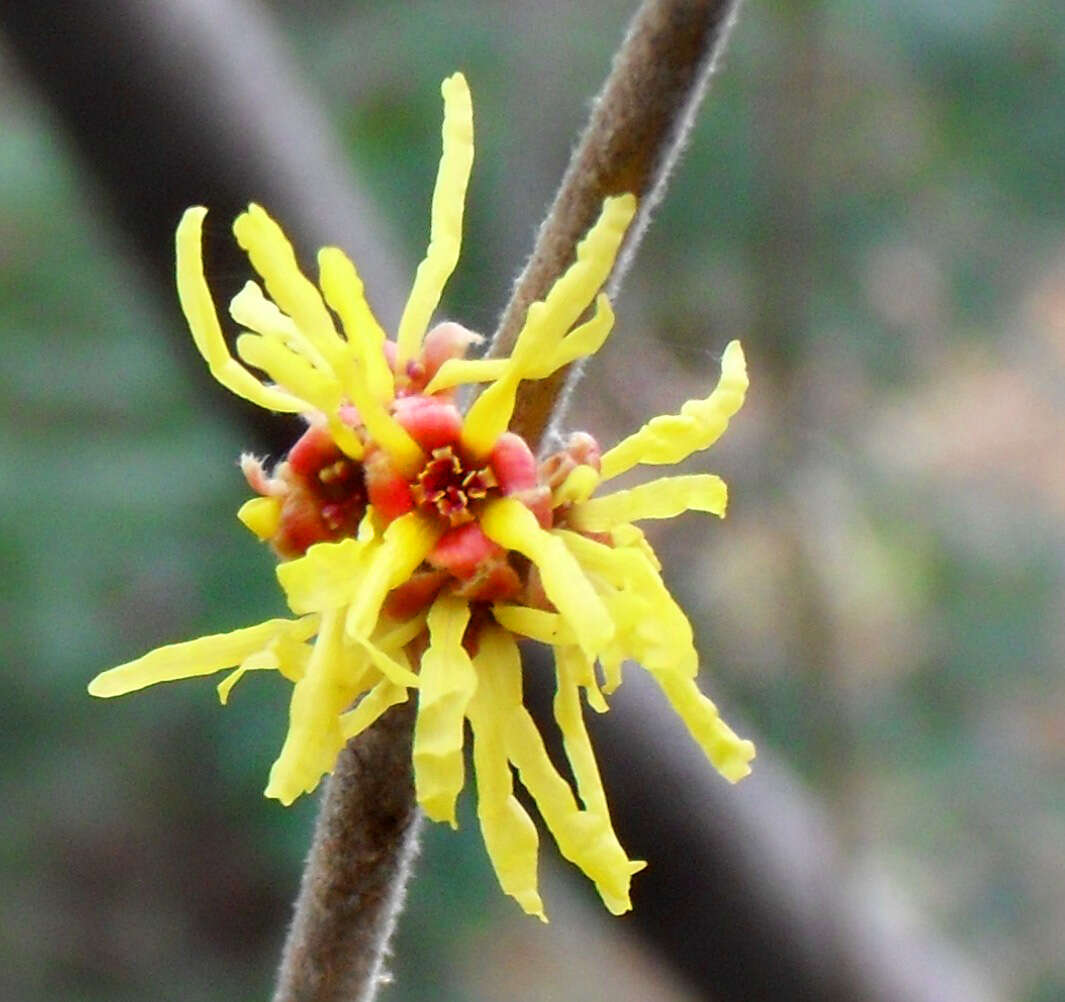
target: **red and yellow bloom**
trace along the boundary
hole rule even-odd
[[[243,331],[230,354],[203,272],[201,237],[204,208],[188,209],[176,232],[179,298],[198,348],[219,383],[263,408],[304,415],[308,429],[272,472],[248,455],[241,466],[256,495],[238,513],[244,524],[279,553],[278,579],[294,616],[166,647],[99,675],[89,686],[94,696],[116,696],[160,682],[233,670],[218,687],[222,702],[245,671],[275,669],[294,684],[288,731],[265,792],[288,805],[330,772],[342,747],[392,705],[417,695],[413,766],[418,801],[430,818],[455,824],[455,802],[465,783],[464,734],[469,722],[481,829],[500,884],[529,913],[544,916],[537,888],[538,831],[513,793],[513,766],[565,856],[590,876],[612,913],[628,910],[630,877],[644,864],[629,859],[615,836],[582,713],[581,696],[599,712],[621,680],[623,660],[635,659],[652,675],[715,767],[732,782],[747,774],[754,746],[734,735],[695,684],[698,660],[689,623],[663,584],[657,558],[635,522],[695,510],[724,515],[726,485],[710,474],[671,476],[600,496],[600,487],[636,466],[673,464],[714,443],[743,402],[748,380],[739,343],[728,345],[714,392],[648,424],[604,453],[589,435],[575,434],[565,448],[539,463],[523,440],[508,430],[520,381],[541,378],[599,349],[614,320],[603,286],[636,208],[632,195],[610,198],[578,249],[576,260],[543,300],[532,305],[509,359],[465,360],[465,350],[479,338],[452,322],[425,331],[458,258],[464,197],[473,155],[471,102],[461,74],[444,81],[443,155],[433,199],[430,243],[393,341],[374,320],[354,265],[335,247],[320,251],[318,285],[302,274],[283,231],[255,204],[233,226],[263,284],[249,282],[229,306]],[[553,708],[577,790],[556,771],[523,701],[519,636],[553,646],[558,688]],[[454,400],[458,386],[487,384],[463,415]]]

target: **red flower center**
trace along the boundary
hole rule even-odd
[[[475,515],[471,508],[471,503],[484,499],[491,488],[497,486],[497,480],[490,467],[468,470],[452,446],[444,446],[432,450],[432,457],[426,464],[410,488],[415,504],[423,508],[429,508],[448,520],[450,526],[458,526],[474,520]]]

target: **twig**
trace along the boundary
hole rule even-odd
[[[517,281],[490,348],[490,355],[509,354],[529,306],[543,297],[573,259],[577,243],[597,217],[606,196],[628,192],[636,193],[640,206],[606,289],[610,294],[616,292],[683,146],[719,55],[737,15],[740,0],[645,0],[635,15],[608,78],[593,107],[592,116],[566,170],[559,190],[538,235],[534,251]],[[522,384],[512,427],[536,448],[552,422],[562,418],[570,389],[580,373],[576,366],[543,380]]]
[[[370,1002],[383,980],[386,954],[416,850],[419,815],[415,809],[411,769],[411,740],[416,704],[411,700],[396,706],[342,752],[324,792],[293,921],[283,954],[274,1002]]]

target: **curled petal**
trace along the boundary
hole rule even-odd
[[[687,510],[695,510],[723,516],[727,505],[727,487],[720,477],[709,474],[700,474],[662,478],[633,488],[573,505],[567,517],[569,523],[578,529],[589,532],[609,531],[617,525],[650,518],[660,519],[671,518]]]
[[[317,631],[319,616],[311,615],[298,620],[274,619],[252,626],[226,633],[212,635],[159,648],[135,660],[101,673],[89,684],[90,695],[107,698],[121,695],[158,683],[208,675],[237,665],[253,654],[266,648],[279,636],[286,635],[305,640]]]
[[[658,572],[640,548],[612,548],[573,531],[559,530],[557,535],[569,549],[585,573],[597,581],[597,594],[608,608],[617,628],[617,645],[646,668],[665,667],[693,677],[697,673],[698,663],[691,626],[686,616],[667,589]]]
[[[490,684],[477,686],[467,710],[473,734],[473,759],[477,785],[478,817],[487,850],[502,889],[516,899],[525,912],[546,921],[542,901],[537,890],[538,835],[534,824],[513,793],[513,778],[506,750],[504,731],[504,715],[500,711],[499,687]],[[498,631],[487,631],[482,637],[478,652],[472,661],[480,677],[488,676],[497,671],[500,656],[510,656],[506,640],[498,635]]]
[[[554,359],[563,348],[564,337],[591,301],[609,274],[629,223],[635,213],[636,201],[632,194],[606,198],[600,217],[577,247],[575,262],[555,284],[544,299],[531,305],[509,362],[502,375],[477,398],[467,415],[463,430],[463,444],[474,456],[485,456],[510,423],[519,382],[540,371],[545,358]],[[593,335],[605,337],[612,315],[604,297],[599,304],[601,316],[588,323],[598,326],[608,317],[605,330],[597,326],[591,328]],[[572,333],[579,336],[577,344],[584,345],[589,338],[583,329]]]
[[[569,333],[551,354],[544,357],[540,366],[527,370],[526,378],[540,379],[545,378],[561,368],[579,359],[596,353],[603,345],[612,329],[615,317],[609,300],[605,294],[600,294],[595,300],[595,312],[592,318]]]
[[[405,701],[407,697],[407,688],[395,684],[388,679],[384,679],[373,687],[359,702],[355,708],[341,715],[339,721],[342,738],[346,742],[360,734],[392,706]]]
[[[509,360],[503,358],[481,359],[470,359],[452,358],[443,362],[426,387],[426,394],[436,394],[460,385],[494,381],[500,378],[506,370]]]
[[[674,710],[681,718],[714,767],[728,781],[734,783],[751,773],[749,762],[756,756],[752,741],[739,738],[720,717],[716,705],[698,689],[693,679],[680,672],[647,668],[649,672],[662,689]]]
[[[289,316],[283,313],[273,302],[266,298],[258,284],[249,280],[240,292],[230,301],[230,315],[239,324],[260,335],[281,342],[288,348],[304,356],[309,363],[324,371],[329,367],[329,363],[311,341],[306,337]]]
[[[323,613],[320,630],[305,674],[294,686],[290,707],[289,728],[281,752],[272,767],[265,795],[279,800],[287,806],[303,793],[313,791],[322,776],[331,771],[344,742],[340,716],[359,694],[358,683],[365,677],[355,649],[343,644],[343,615],[339,609]]]
[[[394,395],[393,376],[384,354],[385,333],[376,320],[365,298],[363,282],[351,260],[338,248],[330,247],[320,250],[318,256],[320,285],[326,302],[339,316],[349,342],[353,345],[365,371],[367,386],[372,397],[380,401],[390,401]]]
[[[180,303],[198,350],[207,363],[213,377],[233,393],[265,409],[285,413],[298,413],[309,408],[305,402],[277,387],[265,386],[231,356],[225,342],[211,295],[204,275],[202,255],[202,224],[207,211],[204,207],[192,207],[184,213],[176,231],[177,285]]]
[[[335,369],[346,347],[339,336],[318,289],[300,270],[292,246],[277,223],[259,205],[253,204],[235,220],[233,228],[238,244],[245,250],[253,266],[262,278],[270,296],[280,309],[291,318],[300,335],[307,340],[327,363]]]
[[[252,333],[246,333],[237,338],[237,352],[246,363],[262,370],[279,385],[283,385],[314,408],[327,414],[335,412],[339,407],[341,400],[340,384],[332,373],[324,372],[317,368],[302,355],[292,351],[279,340]]]
[[[585,653],[594,658],[613,636],[614,626],[608,613],[575,559],[560,539],[541,528],[532,512],[517,500],[503,497],[486,505],[480,524],[487,536],[505,548],[519,552],[533,562],[539,570],[544,589],[548,597],[566,619]]]
[[[419,266],[397,333],[397,371],[417,355],[431,316],[439,302],[443,289],[457,262],[461,243],[462,221],[466,189],[473,160],[473,130],[472,103],[467,83],[462,73],[455,73],[442,83],[442,93],[444,98],[443,151],[432,201],[430,241],[425,259]]]
[[[717,387],[706,399],[689,401],[684,404],[679,415],[664,415],[653,418],[638,431],[604,454],[602,460],[602,479],[607,481],[639,464],[660,465],[678,463],[693,453],[707,448],[717,440],[727,427],[729,421],[743,403],[748,385],[745,359],[739,341],[731,341],[722,356],[722,372]]]
[[[636,199],[632,194],[606,198],[598,219],[577,247],[575,262],[552,287],[545,299],[530,306],[525,323],[516,340],[512,360],[515,367],[523,372],[537,372],[546,357],[555,358],[566,334],[591,302],[609,275],[629,224],[636,212]],[[604,297],[597,305],[597,309],[612,320],[609,306]]]
[[[420,684],[420,679],[410,668],[405,657],[401,651],[389,653],[380,648],[370,641],[357,638],[358,645],[363,649],[373,665],[384,677],[395,685],[407,688],[417,688]]]
[[[437,599],[428,615],[430,643],[421,660],[418,714],[414,732],[412,755],[418,803],[432,820],[448,822],[456,828],[455,802],[464,782],[463,745],[466,708],[477,687],[477,676],[462,641],[470,616],[469,606],[463,601],[447,595]]]
[[[309,547],[304,556],[278,564],[276,574],[292,611],[302,613],[338,608],[350,603],[360,589],[360,573],[372,542],[369,537],[344,539],[337,542],[321,542]]]
[[[432,549],[441,533],[434,523],[412,512],[398,518],[390,524],[365,560],[356,595],[347,610],[346,631],[350,638],[369,639],[378,621],[383,603],[390,590],[407,580]]]
[[[512,637],[498,630],[488,630],[482,640],[492,653],[491,667],[482,672],[479,681],[502,724],[507,757],[513,762],[564,856],[583,870],[594,882],[607,908],[616,915],[630,910],[629,888],[631,875],[644,867],[644,863],[628,859],[606,817],[596,811],[579,809],[568,784],[558,773],[548,757],[541,737],[530,715],[523,705],[520,656]]]
[[[498,604],[493,607],[493,616],[498,624],[509,631],[549,645],[568,644],[576,642],[573,633],[566,621],[560,614],[525,606]]]
[[[276,670],[289,681],[296,682],[305,675],[310,656],[313,650],[312,646],[287,634],[279,634],[268,647],[245,658],[239,667],[218,684],[217,689],[220,702],[225,706],[232,690],[246,672],[261,670]]]
[[[591,671],[591,665],[576,647],[555,647],[557,689],[553,705],[554,715],[563,737],[564,748],[576,781],[581,800],[588,811],[597,813],[610,825],[606,798],[595,757],[583,718],[580,704],[578,678],[587,677]]]

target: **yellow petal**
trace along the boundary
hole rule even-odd
[[[565,620],[560,614],[524,606],[498,604],[493,606],[493,616],[499,625],[512,632],[548,645],[571,644],[575,642],[573,632]]]
[[[218,684],[217,689],[220,701],[223,705],[227,704],[230,693],[238,681],[249,671],[268,670],[276,670],[289,681],[296,682],[306,673],[306,668],[313,650],[312,646],[287,634],[280,634],[272,640],[268,647],[254,653],[242,661],[239,667]]]
[[[386,679],[375,685],[359,702],[355,708],[341,715],[340,720],[341,735],[345,743],[360,734],[392,706],[405,701],[407,697],[407,688],[398,686]]]
[[[591,302],[609,275],[629,224],[635,214],[636,198],[630,194],[606,198],[598,219],[577,247],[575,261],[555,283],[544,300],[531,305],[524,324],[516,340],[512,360],[518,369],[535,371],[538,364],[556,353],[566,334]],[[609,316],[610,308],[604,297],[599,307]]]
[[[600,476],[594,468],[588,465],[579,465],[570,472],[560,486],[552,492],[552,507],[555,508],[565,504],[570,504],[587,501],[600,482]]]
[[[276,658],[270,657],[258,662],[253,658],[246,659],[241,665],[227,676],[223,681],[218,684],[217,689],[219,700],[222,705],[227,705],[230,692],[248,671],[271,670],[277,670]]]
[[[198,350],[207,363],[213,377],[233,393],[265,409],[287,413],[297,413],[309,409],[306,403],[279,389],[264,385],[232,358],[226,345],[203,270],[202,251],[202,225],[207,209],[193,206],[184,213],[176,231],[177,285],[180,303]]]
[[[355,641],[365,653],[375,668],[390,682],[394,685],[406,688],[418,688],[421,683],[419,676],[412,671],[407,663],[402,651],[388,652],[380,648],[370,641],[356,637]]]
[[[393,376],[384,354],[385,333],[371,311],[365,297],[363,283],[354,265],[339,248],[323,248],[318,255],[320,286],[327,303],[339,316],[349,341],[355,346],[366,374],[366,383],[371,396],[377,400],[387,402],[394,396]]]
[[[267,298],[258,284],[250,279],[230,302],[230,315],[239,324],[260,335],[280,342],[290,349],[303,355],[309,363],[324,371],[330,367],[328,361],[292,320]]]
[[[617,627],[617,646],[646,667],[666,667],[693,676],[697,672],[698,664],[691,627],[683,611],[670,594],[658,572],[641,550],[633,548],[613,548],[568,530],[556,530],[558,536],[570,550],[586,573],[596,580],[599,597],[606,604]],[[615,648],[615,657],[622,652]]]
[[[582,802],[588,811],[597,812],[609,823],[609,812],[597,764],[581,711],[577,678],[590,667],[577,648],[570,647],[555,649],[557,686],[553,707],[554,715],[563,737],[563,745],[575,778]]]
[[[477,677],[470,658],[461,642],[470,617],[469,607],[464,600],[445,595],[435,601],[428,615],[430,643],[421,660],[418,715],[414,731],[412,755],[418,803],[433,821],[446,821],[456,828],[455,803],[464,782],[463,746],[465,711],[477,685]]]
[[[605,713],[608,709],[595,672],[596,662],[588,658],[574,644],[557,646],[555,650],[556,664],[564,661],[568,676],[572,678],[573,683],[584,690],[589,705],[598,713]]]
[[[609,274],[636,205],[634,195],[624,195],[605,199],[600,217],[577,247],[575,261],[555,284],[544,299],[531,305],[505,372],[480,395],[469,410],[463,425],[462,442],[465,448],[476,457],[486,456],[511,421],[519,381],[537,374],[545,359],[554,359],[562,349],[564,337],[588,305]],[[609,306],[604,296],[600,305],[601,316],[592,321],[591,334],[606,333],[597,326],[607,317],[612,321]],[[586,344],[590,333],[574,331],[580,345]]]
[[[673,708],[681,718],[714,767],[729,781],[734,783],[751,772],[749,763],[755,756],[755,748],[751,741],[739,738],[721,719],[715,704],[698,689],[693,679],[679,672],[649,669],[651,675],[663,690]]]
[[[346,393],[357,409],[370,439],[388,453],[398,471],[409,478],[415,476],[425,462],[426,457],[416,442],[397,420],[391,415],[379,397],[375,396],[370,387],[368,377],[360,364],[348,359],[349,363],[342,367],[342,384]]]
[[[356,637],[357,642],[367,654],[372,665],[392,684],[403,689],[420,686],[420,678],[413,671],[404,648],[424,631],[428,612],[423,612],[400,624],[382,615],[370,641]]]
[[[601,654],[599,662],[603,673],[602,692],[609,697],[622,683],[622,669],[624,658],[620,653],[610,653]]]
[[[280,526],[282,505],[281,499],[274,497],[255,497],[245,502],[237,512],[238,519],[255,535],[261,540],[268,540],[274,536]]]
[[[486,848],[502,889],[516,899],[525,912],[547,921],[537,888],[538,835],[534,824],[514,795],[512,774],[506,751],[498,699],[493,698],[494,687],[480,685],[474,693],[467,710],[473,734],[473,756],[478,798],[477,813]],[[493,673],[500,655],[508,656],[509,650],[494,630],[482,632],[478,653],[473,660],[479,677]]]
[[[373,643],[382,650],[392,652],[401,650],[424,631],[427,618],[427,612],[422,612],[407,620],[397,622],[383,616],[379,622],[378,628],[373,637]]]
[[[288,805],[300,795],[314,789],[323,775],[331,770],[344,743],[339,717],[357,696],[355,667],[350,650],[344,650],[342,613],[339,609],[323,613],[320,630],[305,675],[294,686],[290,708],[289,728],[281,752],[272,767],[265,795]]]
[[[375,542],[364,563],[358,591],[349,608],[346,623],[346,633],[353,638],[370,639],[377,624],[381,609],[388,592],[409,578],[435,544],[441,533],[436,524],[414,512],[399,517],[388,526],[380,540]]]
[[[461,244],[462,223],[465,195],[473,159],[473,132],[472,103],[466,80],[460,72],[443,81],[444,119],[442,132],[443,150],[432,201],[430,241],[425,259],[419,266],[397,333],[397,371],[403,371],[403,365],[417,355],[430,319],[439,302],[443,289],[457,262]]]
[[[451,358],[443,363],[427,386],[425,392],[430,395],[460,385],[491,381],[499,378],[505,371],[509,361],[503,358],[481,359],[471,359]]]
[[[509,632],[553,646],[558,650],[564,648],[573,656],[570,662],[580,685],[586,687],[590,705],[599,712],[604,712],[607,708],[594,674],[594,662],[586,657],[575,645],[575,638],[572,630],[560,614],[523,606],[498,604],[493,606],[493,616],[497,623]]]
[[[528,365],[522,372],[521,379],[542,379],[578,359],[596,353],[605,341],[613,325],[614,315],[608,299],[604,294],[596,299],[596,312],[592,319],[570,332],[553,351],[528,360]],[[460,385],[497,380],[503,376],[511,361],[507,359],[493,358],[489,359],[450,359],[443,364],[427,387],[426,392],[431,394]]]
[[[595,312],[592,318],[569,333],[549,356],[544,357],[542,366],[526,370],[526,378],[542,379],[578,359],[592,355],[600,349],[611,331],[615,319],[608,297],[601,293],[596,299]]]
[[[238,337],[236,344],[238,354],[246,363],[264,371],[271,379],[325,414],[336,412],[341,400],[341,386],[334,374],[318,370],[303,356],[293,351],[279,340],[252,333],[244,333]]]
[[[511,364],[504,371],[502,376],[481,392],[465,416],[461,436],[461,444],[468,454],[476,461],[484,460],[510,424],[516,400],[517,390],[522,377],[521,372]]]
[[[291,634],[282,634],[276,638],[271,645],[270,651],[274,658],[277,671],[286,679],[294,683],[298,681],[305,675],[314,646]],[[315,615],[313,619],[317,622],[321,617]]]
[[[354,430],[339,419],[339,409],[348,386],[340,382],[334,369],[321,370],[313,366],[304,356],[290,349],[279,340],[251,333],[245,333],[237,338],[237,351],[244,361],[262,370],[279,384],[283,385],[311,407],[326,415],[331,436],[338,447],[353,459],[362,460],[365,450],[363,444]],[[350,366],[343,366],[346,373]]]
[[[654,418],[633,434],[603,455],[601,469],[604,482],[639,464],[671,464],[679,462],[694,452],[706,449],[716,441],[727,427],[730,419],[738,411],[744,400],[748,384],[745,360],[739,341],[732,341],[726,348],[722,358],[722,373],[716,388],[706,399],[689,401],[684,404],[679,415],[663,415]]]
[[[234,221],[233,230],[239,244],[246,252],[253,266],[262,278],[270,296],[280,309],[289,316],[302,334],[330,365],[334,365],[344,347],[318,289],[300,270],[292,246],[277,223],[259,205],[253,204]]]
[[[591,532],[607,531],[620,524],[651,518],[660,519],[671,518],[687,510],[696,510],[723,516],[727,505],[727,487],[720,477],[709,474],[699,474],[662,478],[633,488],[573,505],[567,517],[568,523],[581,530]]]
[[[347,605],[360,590],[360,577],[371,541],[367,539],[347,538],[337,542],[322,542],[309,547],[304,556],[278,564],[275,571],[291,609],[297,613],[319,612]]]
[[[318,625],[318,616],[311,616],[298,620],[274,619],[252,626],[226,633],[212,635],[159,648],[138,659],[101,673],[89,685],[89,693],[100,698],[118,696],[158,683],[208,675],[223,669],[235,666],[254,653],[268,646],[277,635],[286,634],[305,639],[314,634]]]
[[[662,568],[661,563],[642,530],[631,524],[622,523],[614,526],[608,531],[615,548],[631,547],[641,551],[655,570],[660,572]]]
[[[491,501],[485,508],[481,518],[481,526],[486,535],[506,549],[514,550],[525,556],[537,566],[546,595],[565,618],[582,649],[592,658],[608,643],[614,633],[614,626],[605,608],[572,555],[560,539],[540,527],[531,511],[514,498],[505,498]]]
[[[301,334],[329,365],[329,372],[314,369],[302,358],[303,366],[284,359],[276,348],[268,350],[252,342],[238,344],[242,356],[332,418],[330,426],[338,445],[355,458],[362,458],[362,446],[347,447],[358,438],[336,418],[341,395],[347,396],[355,404],[371,437],[392,456],[405,472],[412,472],[423,457],[416,443],[381,405],[392,398],[392,377],[383,354],[384,337],[362,297],[362,284],[351,262],[337,249],[325,249],[319,257],[323,286],[345,324],[369,329],[361,337],[347,343],[340,338],[317,288],[300,272],[292,248],[275,222],[255,204],[234,223],[235,232],[277,303],[287,311]]]
[[[562,854],[593,880],[606,907],[615,915],[630,909],[629,888],[631,875],[643,867],[643,863],[629,860],[618,842],[608,819],[598,812],[579,810],[569,786],[556,771],[547,754],[541,737],[522,701],[521,666],[516,644],[507,633],[489,628],[481,633],[481,644],[490,644],[491,659],[479,676],[479,688],[486,689],[486,702],[500,724],[507,756],[516,767],[523,783],[535,801]]]

